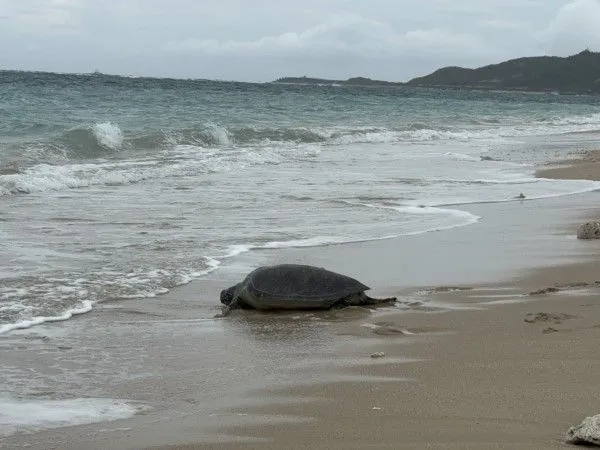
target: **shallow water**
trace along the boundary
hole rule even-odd
[[[45,408],[60,407],[57,402],[92,397],[82,408],[93,414],[106,398],[181,404],[192,369],[204,402],[212,403],[210,392],[222,393],[219,376],[236,385],[235,370],[263,360],[254,378],[262,380],[283,362],[298,361],[298,351],[331,353],[324,324],[332,318],[292,319],[283,326],[238,321],[232,326],[210,319],[218,310],[218,290],[237,280],[256,265],[275,262],[318,263],[360,278],[386,294],[407,286],[455,280],[470,269],[480,278],[513,269],[521,247],[507,245],[478,270],[460,262],[486,256],[482,247],[470,245],[471,229],[499,217],[508,222],[523,213],[524,222],[557,221],[552,211],[526,207],[538,201],[557,205],[568,195],[596,190],[600,184],[588,181],[541,180],[533,177],[535,165],[595,146],[600,126],[597,98],[504,93],[475,93],[395,88],[314,87],[13,73],[0,72],[0,342],[6,363],[0,399],[7,405],[37,404],[40,418],[29,427],[49,426]],[[166,393],[160,400],[144,398],[143,383],[155,383],[159,371],[179,393]],[[534,265],[548,257],[547,242],[531,248],[522,266]],[[353,258],[352,242],[381,243],[363,249],[363,261]],[[382,270],[373,262],[379,257],[399,265],[396,271]],[[111,415],[134,411],[117,402]],[[405,239],[400,251],[390,239]],[[278,354],[276,367],[263,363]],[[449,245],[447,232],[462,245]],[[194,280],[199,288],[180,288]],[[194,343],[189,349],[179,341]],[[66,320],[66,324],[43,323]],[[515,197],[525,194],[525,203]]]

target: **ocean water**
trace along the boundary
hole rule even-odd
[[[105,301],[160,295],[222,267],[239,254],[265,248],[326,245],[432,232],[469,225],[481,219],[461,209],[461,204],[514,201],[521,192],[529,199],[572,194],[598,188],[595,182],[542,180],[533,178],[534,165],[595,145],[600,118],[598,97],[426,90],[403,88],[362,88],[123,78],[119,77],[0,72],[0,333],[84,313]]]
[[[0,350],[16,357],[1,370],[5,382],[0,387],[0,435],[129,417],[144,408],[102,388],[117,385],[122,376],[132,383],[172,357],[172,346],[155,349],[156,356],[148,355],[144,344],[163,328],[166,335],[178,336],[179,342],[209,342],[217,352],[203,358],[234,373],[221,359],[232,350],[216,338],[223,329],[209,324],[219,299],[198,298],[193,320],[203,320],[210,333],[200,336],[195,322],[131,323],[112,324],[102,339],[88,329],[61,330],[69,337],[52,337],[55,343],[65,341],[64,350],[34,334],[29,341],[18,332],[94,310],[118,308],[121,300],[154,298],[195,280],[200,283],[220,272],[242,276],[248,267],[236,265],[241,256],[270,249],[325,246],[448,231],[486,220],[467,205],[518,202],[521,192],[529,200],[566,196],[600,189],[600,183],[577,180],[549,180],[534,178],[535,166],[595,147],[600,133],[600,98],[592,96],[563,96],[500,92],[470,92],[396,88],[313,86],[134,78],[108,76],[0,72]],[[293,328],[313,344],[319,342],[318,331],[304,323]],[[247,342],[237,356],[252,355],[268,340],[261,336],[256,347]],[[218,382],[209,383],[213,369],[208,368],[203,391],[216,392]],[[198,354],[194,351],[169,367],[183,367]],[[285,333],[291,347],[298,336]],[[122,348],[121,338],[131,343]]]

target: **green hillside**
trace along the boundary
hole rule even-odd
[[[540,91],[553,91],[579,93],[600,93],[600,53],[585,50],[579,54],[567,57],[526,57],[473,69],[457,67],[446,67],[438,70],[429,75],[410,80],[407,84],[413,86],[476,89],[498,89]]]

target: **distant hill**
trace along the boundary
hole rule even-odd
[[[304,76],[302,77],[285,77],[275,80],[274,83],[285,84],[317,85],[328,85],[333,86],[337,85],[352,86],[400,86],[404,83],[396,83],[387,81],[375,80],[363,77],[356,77],[345,80],[333,80],[317,78],[313,78]]]
[[[411,86],[450,88],[523,90],[530,91],[552,91],[576,93],[600,93],[600,53],[586,50],[578,54],[567,57],[526,57],[473,69],[457,67],[446,67],[438,70],[429,75],[410,80],[407,84]]]

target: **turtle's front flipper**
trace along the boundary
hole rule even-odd
[[[239,308],[239,303],[237,298],[227,305],[222,307],[222,311],[214,316],[214,318],[220,318],[225,317],[229,315],[233,309],[235,309]]]

